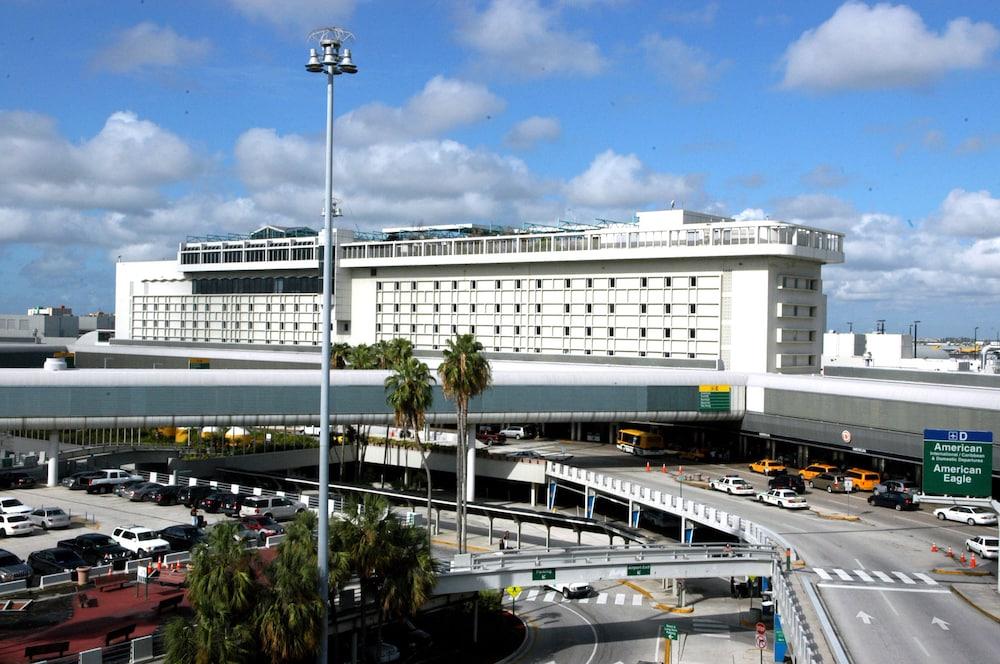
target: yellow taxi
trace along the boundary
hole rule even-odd
[[[775,460],[765,458],[752,463],[748,466],[751,471],[764,474],[765,475],[771,475],[783,472],[787,469],[784,464]]]
[[[838,467],[834,465],[822,463],[814,463],[800,470],[799,474],[802,479],[808,481],[813,479],[819,475],[829,473],[835,474],[838,473]]]
[[[875,487],[880,481],[880,474],[873,470],[858,468],[850,468],[844,474],[845,478],[852,480],[854,491],[873,491]]]

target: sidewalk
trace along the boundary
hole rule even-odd
[[[949,587],[953,593],[989,618],[1000,624],[1000,597],[995,580],[991,578],[991,583],[952,583]]]

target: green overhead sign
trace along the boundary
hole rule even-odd
[[[649,576],[651,573],[651,566],[648,564],[631,564],[627,566],[627,576]]]
[[[699,411],[729,411],[731,408],[731,385],[699,385]]]
[[[924,429],[924,457],[922,490],[926,494],[947,496],[986,497],[991,496],[993,432],[989,431],[972,431]]]
[[[539,581],[554,580],[556,577],[555,568],[541,568],[532,570],[532,581]]]

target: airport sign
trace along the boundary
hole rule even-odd
[[[977,431],[924,429],[924,457],[922,489],[924,494],[945,496],[990,497],[992,488],[992,461],[993,433],[989,431]]]

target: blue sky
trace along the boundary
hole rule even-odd
[[[1000,69],[1000,6],[992,2],[645,2],[638,0],[493,0],[488,2],[327,0],[160,2],[152,0],[0,0],[0,261],[0,312],[62,303],[80,312],[113,309],[115,260],[170,259],[187,235],[248,231],[264,223],[321,225],[325,80],[304,70],[310,28],[342,24],[358,36],[350,45],[361,73],[336,81],[335,188],[348,228],[470,221],[515,224],[563,219],[629,219],[635,210],[664,208],[674,199],[688,209],[792,221],[846,232],[846,264],[825,269],[829,329],[871,330],[877,318],[898,332],[919,318],[921,335],[1000,335]]]

